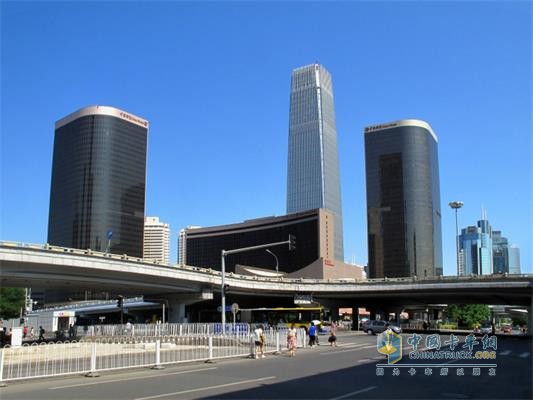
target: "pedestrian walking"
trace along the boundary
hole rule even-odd
[[[256,359],[260,357],[263,358],[265,357],[263,349],[265,338],[263,326],[259,326],[258,328],[254,330],[255,355],[254,356]]]
[[[41,325],[39,328],[39,336],[38,340],[40,341],[44,341],[45,340],[44,335],[45,331],[43,327]]]
[[[23,329],[23,339],[24,339],[28,336],[29,330],[27,326],[24,326]]]
[[[75,329],[73,324],[70,324],[68,332],[69,336],[69,339],[71,339],[75,338]]]
[[[310,326],[308,334],[309,334],[309,345],[311,348],[315,347],[316,339],[317,329],[314,323],[315,322],[311,322],[311,326]]]
[[[33,339],[34,339],[35,333],[35,332],[33,325],[30,329],[30,338]]]
[[[337,346],[336,341],[337,343],[337,335],[336,337],[337,330],[337,326],[335,322],[334,321],[331,323],[330,330],[330,335],[328,339],[328,341],[330,344],[330,346],[335,347]]]
[[[289,351],[289,356],[293,357],[295,355],[297,347],[297,331],[294,323],[293,323],[290,328],[287,335],[287,347]]]

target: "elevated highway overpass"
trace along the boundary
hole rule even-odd
[[[221,276],[220,271],[183,265],[165,265],[125,256],[45,245],[35,245],[10,242],[0,242],[0,284],[4,286],[58,288],[73,288],[106,291],[127,295],[134,294],[187,297],[198,300],[211,298],[213,293],[220,292]],[[533,275],[504,275],[461,277],[440,277],[428,279],[405,278],[364,280],[344,279],[329,280],[258,277],[228,273],[225,281],[230,287],[232,295],[274,297],[292,297],[296,294],[311,294],[315,299],[335,301],[340,304],[363,304],[373,302],[391,302],[398,304],[476,303],[525,306],[532,307]]]

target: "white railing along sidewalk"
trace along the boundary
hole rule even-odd
[[[27,345],[16,347],[7,347],[0,349],[0,382],[74,374],[97,375],[99,371],[139,367],[160,367],[166,364],[200,361],[237,357],[253,356],[255,350],[253,335],[249,332],[235,332],[228,334],[157,336],[144,337],[132,336],[92,338],[92,341],[46,343]],[[265,336],[264,353],[277,353],[286,348],[286,329],[266,329]],[[305,347],[306,339],[305,329],[298,329],[298,347]]]

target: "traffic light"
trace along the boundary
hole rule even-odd
[[[296,248],[296,237],[294,235],[290,234],[289,235],[289,251],[297,249]]]
[[[121,295],[117,296],[117,306],[118,308],[122,308],[123,306],[123,297],[124,296]]]
[[[229,290],[230,286],[227,284],[225,284],[223,288],[224,295],[225,294],[229,292]]]

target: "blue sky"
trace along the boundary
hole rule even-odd
[[[46,242],[53,142],[55,121],[82,107],[95,104],[116,106],[150,120],[147,173],[146,212],[172,224],[172,260],[176,259],[176,243],[179,229],[188,225],[207,226],[237,222],[250,218],[285,214],[290,74],[293,68],[318,61],[330,71],[333,78],[341,174],[346,259],[367,263],[363,127],[367,125],[405,118],[419,118],[429,122],[438,136],[443,232],[444,271],[447,275],[456,273],[454,213],[446,206],[450,200],[461,200],[466,204],[459,214],[460,226],[474,225],[484,207],[493,226],[521,248],[522,269],[531,273],[532,231],[532,6],[530,1],[448,2],[184,2],[1,2],[1,239],[38,243]]]

